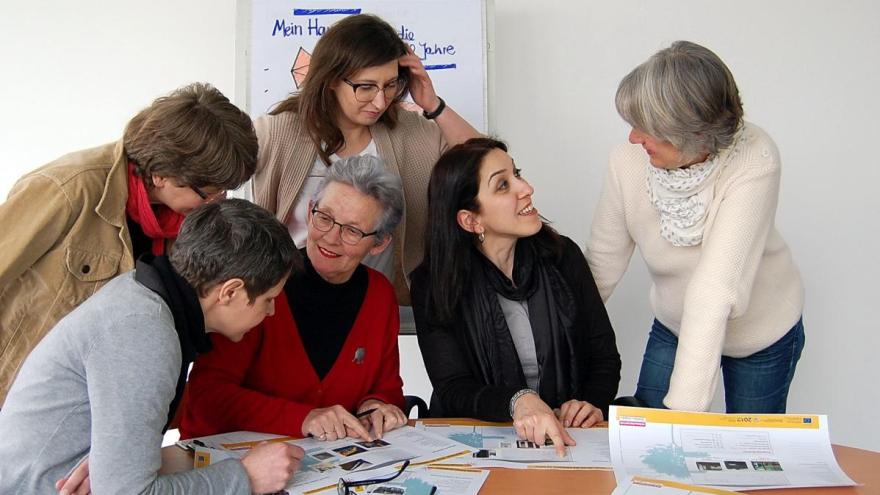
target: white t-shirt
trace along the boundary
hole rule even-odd
[[[291,236],[297,248],[305,247],[308,229],[308,218],[309,204],[320,185],[326,176],[328,166],[318,157],[307,175],[290,215],[287,220],[287,226]],[[383,252],[376,255],[368,255],[363,259],[364,264],[384,274],[389,280],[393,280],[393,248],[390,244]],[[369,144],[359,153],[360,156],[369,155],[379,157],[375,141],[371,140]],[[341,159],[337,154],[330,155],[331,164]]]

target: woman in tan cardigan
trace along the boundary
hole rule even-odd
[[[415,268],[421,258],[428,181],[433,165],[447,147],[478,135],[477,131],[439,98],[423,65],[388,23],[373,15],[362,14],[348,17],[331,26],[318,42],[312,56],[308,73],[298,93],[277,105],[270,113],[255,122],[260,145],[258,167],[254,180],[255,200],[287,225],[298,247],[302,247],[307,231],[308,201],[332,163],[343,157],[367,153],[382,158],[390,170],[402,177],[405,196],[405,217],[395,236],[395,248],[365,259],[363,263],[380,271],[395,283],[398,299],[405,304],[409,298],[403,275]],[[400,104],[408,92],[423,110],[421,114],[403,109]]]

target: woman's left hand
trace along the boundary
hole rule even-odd
[[[409,90],[414,102],[427,112],[432,112],[440,106],[440,101],[435,91],[431,80],[424,66],[421,61],[414,53],[411,47],[407,47],[407,54],[398,59],[398,64],[409,69],[410,73],[409,84]]]
[[[586,401],[570,400],[562,404],[556,415],[565,427],[573,427],[588,428],[604,420],[602,411]]]
[[[365,428],[369,429],[372,424],[374,436],[378,439],[382,437],[384,432],[390,431],[407,423],[407,418],[399,407],[374,399],[369,399],[361,404],[358,410],[358,414],[371,409],[375,409],[371,414],[360,419]]]

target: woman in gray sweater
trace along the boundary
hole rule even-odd
[[[0,413],[0,493],[53,493],[55,480],[63,477],[87,456],[90,487],[97,493],[262,493],[278,491],[288,484],[303,454],[302,449],[284,444],[258,446],[242,459],[219,462],[205,469],[171,475],[159,475],[162,433],[182,389],[182,379],[195,354],[211,349],[205,332],[216,332],[236,341],[274,310],[274,299],[299,258],[285,228],[263,209],[243,200],[227,200],[197,208],[184,222],[170,258],[149,256],[138,261],[135,270],[117,277],[58,323],[27,358]]]

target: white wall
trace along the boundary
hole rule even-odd
[[[880,130],[877,92],[880,87],[880,4],[869,1],[757,1],[648,0],[613,2],[495,0],[495,93],[490,110],[496,134],[510,142],[513,154],[537,189],[536,203],[561,231],[584,244],[609,149],[626,137],[627,129],[614,112],[613,95],[620,77],[655,51],[676,39],[688,39],[708,45],[728,63],[740,86],[748,118],[772,133],[783,155],[784,172],[777,225],[791,245],[807,285],[806,346],[789,400],[789,410],[830,414],[834,442],[880,451],[880,429],[871,426],[880,407],[875,356],[880,348],[877,323],[870,313],[880,275],[873,253],[880,252],[878,231],[880,160],[874,149]],[[210,81],[231,97],[234,93],[233,47],[235,27],[235,0],[116,2],[46,2],[0,2],[0,109],[0,196],[5,194],[19,175],[63,153],[119,138],[123,124],[136,111],[172,88],[196,80]],[[651,317],[647,302],[648,277],[638,256],[609,306],[624,364],[621,393],[632,393]],[[428,397],[429,389],[413,337],[400,338],[406,392]]]
[[[195,81],[209,81],[230,97],[233,93],[233,57],[235,22],[234,0],[119,2],[44,0],[32,2],[3,0],[0,4],[0,62],[3,66],[0,81],[0,108],[3,112],[0,124],[0,197],[4,197],[19,175],[67,152],[119,139],[126,121],[155,98],[181,85]]]

